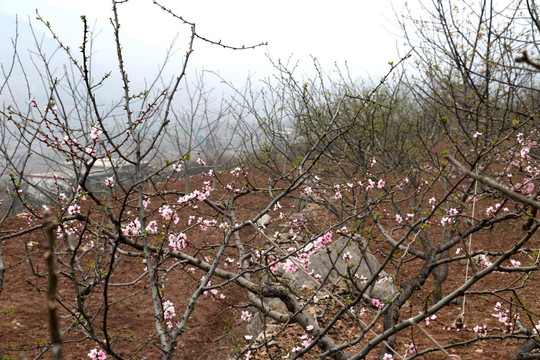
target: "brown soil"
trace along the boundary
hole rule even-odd
[[[43,260],[43,234],[38,230],[25,235],[2,241],[3,261],[7,268],[0,298],[0,332],[0,355],[5,359],[17,359],[22,353],[28,358],[36,358],[47,347],[49,336],[46,303],[46,271]],[[493,316],[493,306],[499,300],[506,309],[516,310],[515,304],[518,298],[530,311],[534,324],[538,323],[540,288],[540,281],[532,274],[524,284],[519,280],[521,273],[491,274],[472,290],[492,290],[492,295],[468,295],[465,301],[464,327],[458,330],[453,324],[462,310],[463,298],[459,298],[459,304],[445,307],[427,327],[424,322],[419,325],[441,345],[463,342],[478,338],[472,329],[475,325],[487,325],[490,334],[503,335],[500,322]],[[179,339],[176,355],[176,359],[234,359],[235,347],[243,348],[247,343],[243,337],[246,323],[240,320],[240,313],[247,302],[244,291],[233,284],[226,284],[222,290],[226,299],[220,300],[207,296],[200,299],[184,333]],[[159,359],[159,351],[153,344],[158,342],[154,338],[146,345],[150,335],[154,333],[152,304],[146,282],[140,282],[133,286],[111,287],[109,297],[115,302],[109,307],[108,328],[114,338],[114,347],[120,355],[127,356],[136,353],[135,359],[145,356],[149,359]],[[522,341],[514,339],[499,340],[477,341],[448,350],[464,359],[509,359]],[[509,222],[473,235],[472,248],[493,251],[507,249],[522,236],[521,223]],[[173,300],[179,317],[184,310],[192,290],[203,273],[197,269],[189,279],[177,273],[166,280],[165,298]],[[86,335],[72,330],[66,337],[62,352],[64,359],[88,359],[87,355],[90,350],[99,347],[89,340],[80,341]],[[282,334],[277,343],[266,349],[261,349],[255,357],[262,359],[270,358],[267,352],[276,353],[301,344],[300,336],[305,333],[296,325],[292,325]],[[398,336],[398,351],[403,355],[412,338],[420,351],[435,346],[421,330],[409,328]],[[134,258],[122,258],[111,282],[132,281],[134,274],[141,274],[142,264]],[[359,330],[352,320],[346,317],[337,323],[334,331],[329,334],[338,344],[358,336]],[[420,312],[425,306],[431,288],[428,284],[412,298],[410,306],[402,309],[401,318],[407,318]],[[450,268],[450,274],[443,290],[445,295],[464,282],[466,265],[455,262]],[[263,204],[260,195],[251,195],[241,200],[242,218],[255,214]],[[15,216],[4,223],[2,233],[28,228],[28,218]],[[72,284],[66,277],[59,276],[59,297],[73,302]],[[405,266],[396,279],[397,284],[410,279],[418,270],[419,262],[413,261]],[[190,238],[191,243],[208,244],[219,239],[205,232],[192,232]],[[63,330],[74,323],[74,316],[62,307],[59,311]],[[524,265],[531,262],[532,251],[514,257]],[[504,288],[514,281],[516,298],[509,292],[499,294],[495,290]],[[322,299],[312,310],[322,315],[329,300]],[[540,250],[540,236],[535,236],[526,247]],[[329,218],[324,212],[314,212],[312,216],[322,224]],[[257,236],[254,229],[245,229],[243,236],[253,242]],[[377,311],[364,303],[366,309],[365,320],[370,321]],[[427,359],[443,359],[448,358],[439,352],[423,355]],[[335,312],[331,307],[319,321],[324,325]],[[201,188],[203,179],[199,177],[192,179],[191,189]],[[520,310],[521,319],[527,328],[533,327],[524,312]],[[103,309],[95,309],[97,317],[95,323],[100,324],[103,319]],[[294,212],[289,203],[283,202],[285,214]],[[319,350],[315,349],[305,359],[318,358]],[[386,248],[382,245],[377,256],[382,256]],[[378,353],[374,352],[368,357],[373,360]],[[42,358],[50,358],[50,352],[46,352]],[[381,331],[380,324],[373,331]],[[30,247],[31,241],[39,244]]]

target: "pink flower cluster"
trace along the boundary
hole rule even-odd
[[[242,311],[241,315],[241,319],[244,321],[249,323],[251,320],[251,313],[248,311]]]
[[[380,310],[384,308],[385,304],[379,300],[375,298],[373,298],[372,301],[372,305],[378,309],[379,310]]]
[[[483,337],[487,336],[488,332],[487,327],[486,325],[480,326],[481,325],[476,325],[473,329],[473,330],[479,337]]]
[[[126,236],[131,236],[138,235],[140,234],[141,226],[139,219],[135,219],[127,225],[122,229],[122,233]]]
[[[102,133],[102,131],[95,127],[92,127],[90,135],[93,141],[96,142],[99,138],[99,137]]]
[[[73,215],[80,214],[81,210],[80,206],[76,204],[73,204],[68,207],[68,211],[69,215]]]
[[[429,325],[431,320],[434,320],[438,317],[434,314],[425,318],[426,326],[428,326]]]
[[[165,320],[168,320],[167,325],[168,329],[172,329],[173,325],[171,320],[172,320],[174,316],[176,316],[175,310],[174,306],[172,302],[168,300],[166,300],[163,304],[163,315]]]
[[[283,263],[277,263],[271,266],[270,269],[274,273],[279,267],[281,264],[286,272],[293,273],[298,270],[300,264],[304,269],[307,269],[310,263],[311,256],[321,250],[326,248],[326,246],[332,242],[332,234],[333,233],[329,232],[318,238],[313,242],[308,243],[303,249],[296,254],[294,261],[289,258]],[[288,249],[289,253],[296,251],[296,249],[292,247]],[[276,236],[280,234],[277,232]]]
[[[173,164],[173,166],[172,167],[174,172],[176,173],[180,172],[182,168],[182,164],[181,163],[179,164]]]
[[[149,222],[145,230],[149,233],[156,234],[158,231],[157,222],[154,220],[153,220]]]
[[[102,350],[93,349],[88,353],[88,357],[93,360],[103,360],[107,359],[106,353]]]
[[[298,269],[298,265],[293,261],[289,258],[282,265],[285,272],[293,273],[297,271]]]
[[[105,185],[110,188],[114,188],[114,178],[112,177],[107,177],[105,181]]]
[[[161,206],[158,210],[163,219],[167,221],[171,220],[176,224],[179,222],[180,218],[175,214],[173,209],[168,205],[167,206],[166,204]]]
[[[195,199],[199,201],[203,201],[207,199],[210,194],[209,191],[202,192],[198,190],[195,190],[189,194],[180,197],[177,202],[180,204],[183,204]]]
[[[203,295],[206,296],[211,295],[213,301],[218,300],[216,299],[223,300],[226,298],[226,295],[222,293],[216,288],[215,288],[208,291],[208,290],[203,292]],[[207,284],[207,287],[211,287],[212,285],[211,281],[210,280]],[[209,259],[205,257],[204,259],[206,262],[210,262],[210,259]],[[200,280],[203,281],[204,281],[204,277]]]
[[[291,351],[294,353],[296,353],[309,346],[311,342],[314,338],[306,334],[304,334],[300,336],[300,338],[302,341],[302,346],[297,346],[292,348]]]
[[[516,313],[512,316],[510,316],[510,310],[508,309],[503,309],[501,303],[499,302],[498,301],[494,307],[495,313],[491,315],[495,317],[499,320],[498,321],[504,324],[507,330],[503,330],[503,333],[509,333],[509,334],[513,333],[514,327],[514,321],[520,318],[519,317]]]
[[[170,234],[169,237],[169,247],[174,251],[180,250],[186,248],[188,244],[187,236],[183,233],[178,233],[180,234]]]

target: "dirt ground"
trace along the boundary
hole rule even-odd
[[[537,325],[540,312],[540,281],[534,274],[524,282],[522,273],[490,274],[485,280],[474,286],[472,290],[490,290],[491,294],[471,295],[441,310],[429,325],[419,324],[433,340],[421,330],[410,328],[398,335],[398,352],[404,354],[412,338],[419,351],[435,346],[435,341],[441,345],[463,342],[463,346],[450,349],[449,353],[458,355],[463,359],[509,359],[522,341],[514,339],[467,341],[478,339],[472,329],[477,325],[486,325],[491,334],[504,336],[502,325],[494,315],[494,304],[498,301],[512,312],[517,309],[509,303],[519,300],[529,308],[532,322]],[[46,308],[46,270],[43,264],[43,234],[38,230],[23,236],[4,240],[2,244],[3,260],[7,269],[0,297],[0,358],[5,359],[16,359],[23,354],[29,359],[38,357],[48,342],[48,314]],[[240,319],[240,314],[247,302],[245,292],[236,286],[230,284],[221,289],[226,298],[219,300],[204,296],[198,303],[186,330],[180,338],[176,355],[176,359],[234,359],[235,347],[243,348],[247,343],[244,337],[246,323]],[[110,308],[108,329],[113,329],[115,347],[120,355],[136,354],[132,359],[158,359],[159,353],[149,336],[154,333],[152,308],[148,287],[144,281],[131,286],[115,287],[110,295],[114,303]],[[485,249],[496,252],[506,249],[518,240],[524,233],[519,222],[509,222],[475,234],[472,240],[472,249]],[[167,279],[166,297],[174,300],[177,312],[182,312],[192,292],[190,288],[203,274],[197,269],[191,279],[183,279],[179,276]],[[85,335],[75,330],[66,337],[62,352],[64,359],[88,359],[87,353],[97,346],[89,340],[81,341]],[[133,274],[139,274],[143,265],[134,258],[123,258],[114,276],[113,282],[125,282],[133,279]],[[279,337],[269,352],[299,345],[302,330],[293,325]],[[430,287],[428,283],[423,290],[414,295],[409,307],[402,308],[401,319],[413,316],[424,308]],[[464,264],[456,263],[450,266],[450,274],[443,290],[445,294],[462,284],[466,277]],[[334,331],[329,334],[338,343],[357,334],[358,329],[346,318],[337,323]],[[241,200],[241,216],[250,216],[260,210],[263,203],[260,196],[254,195]],[[538,234],[526,245],[529,250],[514,257],[525,265],[530,261],[534,249],[540,249],[540,238]],[[28,227],[28,218],[14,217],[6,221],[1,234]],[[59,276],[59,297],[67,301],[74,301],[71,284],[65,276]],[[418,271],[417,262],[408,263],[395,280],[398,284],[408,279]],[[74,324],[73,317],[63,308],[59,309],[62,329]],[[193,243],[208,244],[217,240],[200,231],[199,238],[190,238]],[[448,358],[439,352],[423,355],[424,359],[443,359]],[[331,308],[319,320],[323,325],[335,313]],[[457,330],[455,321],[463,310],[464,326]],[[496,292],[509,284],[513,284],[515,296],[508,292]],[[377,312],[366,304],[366,319],[371,319]],[[200,188],[203,178],[194,178],[191,183],[192,189]],[[255,230],[247,229],[242,236],[256,240]],[[322,299],[315,311],[322,315],[327,301]],[[528,328],[533,327],[524,312],[520,311],[522,321]],[[261,359],[270,358],[265,348],[254,356]],[[323,224],[328,217],[320,212],[313,215]],[[285,214],[293,213],[289,202],[283,202]],[[308,359],[317,358],[319,351],[304,357]],[[50,352],[46,352],[41,358],[50,358]],[[376,358],[376,353],[368,355],[370,359]]]

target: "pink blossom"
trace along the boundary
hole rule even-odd
[[[480,136],[482,136],[482,133],[477,131],[473,136],[474,139],[475,137],[475,139],[479,137]]]
[[[358,277],[355,273],[355,278],[356,276],[359,280],[361,284],[365,284],[367,282],[368,278],[366,277],[367,276],[361,275]]]
[[[392,355],[388,353],[385,353],[383,357],[383,360],[392,360],[394,359]]]
[[[348,251],[343,255],[343,259],[346,263],[349,262],[352,258],[352,256],[350,252]]]
[[[150,203],[150,198],[146,197],[145,199],[144,197],[142,204],[143,202],[143,207],[146,208],[147,208]]]
[[[170,234],[169,237],[169,247],[174,251],[180,250],[186,248],[188,244],[187,236],[183,233],[180,233],[176,235],[174,234]]]
[[[173,164],[173,171],[176,173],[181,171],[182,165],[183,164]]]
[[[97,349],[93,349],[88,353],[88,357],[93,360],[103,360],[107,359],[106,353],[102,350],[97,351]]]
[[[526,182],[523,186],[521,192],[526,195],[531,194],[534,192],[534,183],[532,182]]]
[[[107,177],[105,181],[105,185],[110,188],[114,188],[114,181],[113,177]]]
[[[380,189],[384,188],[385,184],[384,180],[380,179],[377,184],[377,187]]]
[[[452,224],[452,219],[448,217],[444,216],[445,217],[442,217],[440,222],[442,226],[444,226],[448,224]]]
[[[204,181],[204,187],[203,189],[205,192],[209,192],[213,190],[211,184],[211,182],[209,181]]]
[[[275,273],[278,269],[280,265],[280,263],[276,263],[270,266],[270,271],[273,273]]]
[[[173,214],[173,210],[167,205],[163,205],[159,208],[159,212],[163,219],[166,220],[170,220]]]
[[[100,134],[102,134],[102,131],[95,127],[92,127],[90,135],[93,141],[97,141],[99,137]]]
[[[202,201],[206,200],[209,194],[206,192],[201,192],[196,190],[194,193],[196,193],[197,197],[197,200]]]
[[[400,224],[403,222],[403,218],[398,214],[396,214],[395,217],[396,221]]]
[[[427,327],[430,323],[430,320],[434,320],[438,317],[434,314],[430,317],[426,317],[425,319],[426,325]]]
[[[340,186],[341,185],[337,184],[335,186],[334,184],[335,191],[334,198],[336,199],[340,199],[342,198],[341,189],[340,191]]]
[[[164,318],[167,319],[171,319],[176,315],[174,306],[172,302],[168,300],[166,300],[163,304],[163,308]]]
[[[153,221],[150,221],[146,228],[146,232],[147,231],[151,233],[156,234],[158,232],[157,223],[155,220],[151,220]]]
[[[249,323],[251,320],[251,313],[248,311],[242,311],[241,315],[241,319],[244,321]]]
[[[365,308],[362,308],[359,313],[359,316],[363,316],[365,314],[366,310]]]
[[[474,332],[478,334],[479,337],[483,337],[487,335],[487,326],[485,325],[482,326],[476,325],[473,329]]]
[[[141,225],[139,220],[137,219],[133,220],[135,221],[130,222],[127,226],[122,229],[123,234],[126,236],[131,236],[136,235],[140,233]]]
[[[283,265],[283,267],[286,272],[293,273],[298,269],[298,265],[290,259],[287,259]]]
[[[332,233],[329,232],[324,235],[316,240],[315,239],[314,246],[315,250],[320,250],[326,248],[327,245],[331,242],[332,242]]]
[[[485,254],[480,254],[478,258],[483,266],[488,267],[492,265],[492,263],[489,259]]]
[[[80,214],[80,206],[76,204],[74,204],[68,207],[68,212],[71,216],[72,215]]]

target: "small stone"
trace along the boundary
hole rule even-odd
[[[257,226],[260,227],[265,227],[269,225],[271,221],[271,216],[267,214],[264,214],[257,222]]]

